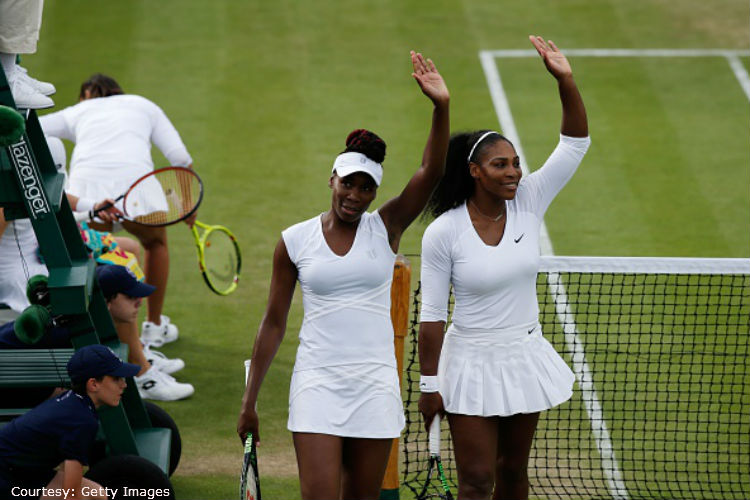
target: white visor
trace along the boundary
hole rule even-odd
[[[364,154],[356,152],[349,152],[338,155],[334,163],[332,171],[336,173],[342,178],[357,172],[364,172],[371,176],[378,187],[382,181],[383,171],[382,165],[370,159]]]

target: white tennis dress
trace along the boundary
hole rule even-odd
[[[281,232],[288,253],[297,270],[303,295],[304,317],[299,336],[300,341],[290,388],[288,429],[294,432],[321,433],[345,437],[374,438],[397,438],[405,424],[396,365],[390,309],[390,292],[395,256],[389,244],[386,227],[377,211],[362,215],[352,247],[346,255],[338,256],[330,248],[323,237],[321,216],[297,224]]]
[[[542,334],[538,319],[539,310],[536,294],[536,277],[539,265],[539,235],[544,213],[555,196],[573,175],[590,145],[590,139],[561,136],[559,144],[542,168],[522,179],[514,199],[506,202],[506,227],[501,241],[495,246],[486,245],[475,231],[465,204],[444,213],[431,223],[423,235],[421,277],[423,298],[420,318],[422,322],[447,321],[449,292],[452,284],[455,301],[451,324],[445,336],[438,367],[439,389],[447,412],[466,415],[499,416],[538,412],[557,405],[571,398],[574,374]]]
[[[125,94],[84,100],[63,110],[40,117],[40,122],[45,134],[76,142],[71,158],[70,173],[67,191],[77,196],[95,200],[118,197],[136,180],[154,169],[151,153],[151,144],[156,145],[172,166],[186,166],[192,164],[192,159],[175,128],[158,105],[139,95]],[[142,213],[149,213],[150,208],[144,208]],[[167,206],[160,201],[158,207]]]

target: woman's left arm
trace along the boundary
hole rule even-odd
[[[562,108],[561,134],[572,137],[587,137],[589,132],[585,107],[573,76],[571,67],[566,57],[551,40],[546,43],[541,36],[529,36],[530,40],[543,60],[547,70],[557,79]]]
[[[154,103],[150,103],[153,123],[150,139],[163,154],[171,166],[180,166],[192,169],[193,160],[179,134],[175,127],[160,107]]]
[[[411,51],[411,57],[414,70],[412,74],[423,92],[433,103],[432,124],[422,158],[422,164],[407,184],[401,194],[385,203],[378,211],[388,230],[391,245],[397,247],[401,234],[422,211],[435,187],[443,175],[450,133],[449,108],[449,92],[442,77],[430,59],[425,60],[421,54]]]

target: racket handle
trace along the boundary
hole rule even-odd
[[[93,219],[100,212],[108,209],[114,206],[118,202],[124,198],[126,194],[123,194],[119,196],[113,201],[116,203],[107,203],[97,209],[89,211],[90,219]]]
[[[440,424],[441,420],[440,416],[436,414],[433,419],[430,426],[429,431],[429,449],[430,455],[440,455],[441,437],[441,429]]]
[[[108,209],[114,206],[114,205],[110,203],[106,203],[106,204],[96,209],[89,211],[90,217],[92,219],[100,212]]]

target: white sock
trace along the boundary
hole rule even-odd
[[[4,53],[0,52],[0,62],[7,78],[10,75],[15,71],[16,61],[16,54]]]

